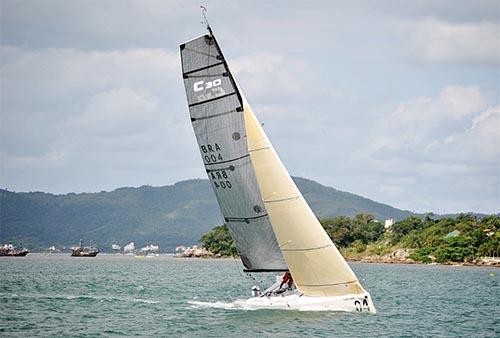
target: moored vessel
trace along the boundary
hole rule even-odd
[[[88,247],[83,246],[83,242],[80,238],[80,242],[78,247],[72,247],[72,252],[71,256],[74,257],[96,257],[99,252],[98,248],[93,247],[92,243],[91,241]]]
[[[2,246],[0,246],[0,256],[22,257],[26,256],[29,252],[29,250],[23,247],[19,248],[16,247],[10,243],[9,244],[5,244]]]

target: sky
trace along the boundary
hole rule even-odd
[[[56,193],[109,191],[123,186],[168,185],[181,180],[206,177],[190,121],[180,70],[179,44],[205,33],[198,5],[207,6],[209,21],[237,81],[289,172],[344,191],[352,192],[398,208],[419,212],[451,213],[464,212],[499,213],[500,205],[500,1],[77,1],[1,1],[0,13],[0,187],[14,191],[40,191]]]

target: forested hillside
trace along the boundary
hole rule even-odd
[[[160,187],[143,186],[138,188],[120,188],[110,192],[88,193],[57,195],[39,192],[21,193],[0,190],[0,242],[12,241],[16,244],[22,244],[34,249],[46,248],[50,245],[64,246],[76,244],[81,237],[85,241],[91,240],[102,249],[108,250],[112,243],[124,244],[133,240],[138,247],[151,242],[158,243],[163,251],[171,251],[177,245],[183,244],[190,245],[197,243],[201,236],[216,225],[222,223],[222,218],[213,192],[207,180],[198,179],[179,182],[173,185]],[[293,178],[318,217],[353,216],[360,213],[369,213],[381,220],[389,218],[402,219],[410,215],[409,211],[404,211],[352,194],[321,185],[313,181],[301,178]]]

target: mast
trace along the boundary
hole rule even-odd
[[[211,35],[213,36],[212,30],[208,21],[206,14],[207,11],[205,7],[204,6],[200,6],[201,10],[202,17],[202,21],[201,23],[206,25],[206,28],[210,34]]]

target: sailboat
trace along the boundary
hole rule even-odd
[[[183,78],[191,120],[200,150],[205,169],[216,196],[225,221],[237,247],[246,273],[261,272],[290,273],[293,281],[292,285],[284,291],[277,275],[277,282],[262,292],[254,286],[251,298],[234,301],[237,307],[305,310],[376,312],[370,294],[364,290],[359,281],[323,228],[291,178],[270,142],[238,85],[207,21],[208,33],[180,45]]]

